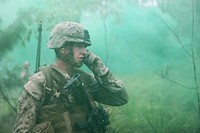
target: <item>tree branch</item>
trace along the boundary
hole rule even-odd
[[[17,110],[16,109],[11,103],[8,98],[4,93],[2,89],[2,87],[0,87],[0,93],[2,94],[3,98],[8,104],[15,113],[16,114],[17,114]]]
[[[161,72],[160,76],[164,79],[165,79],[177,85],[187,89],[195,89],[195,87],[188,87],[181,84],[171,79],[164,75],[162,71]]]
[[[161,18],[156,15],[156,17],[162,21],[167,27],[174,35],[178,41],[181,45],[184,51],[191,57],[192,57],[191,53],[187,52],[189,51],[184,47],[184,45],[181,40],[177,34],[165,21]]]

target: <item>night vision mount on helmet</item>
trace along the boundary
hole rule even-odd
[[[68,42],[83,43],[89,46],[91,45],[90,36],[88,30],[87,30],[80,24],[73,22],[63,22],[58,24],[57,24],[53,29],[51,33],[49,42],[48,43],[48,48],[54,49],[62,47],[64,43]]]

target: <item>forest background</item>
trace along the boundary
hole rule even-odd
[[[0,101],[0,133],[11,133],[16,114],[17,99],[21,92],[26,79],[22,75],[25,65],[30,64],[30,69],[26,71],[29,75],[34,74],[38,41],[38,25],[41,20],[43,28],[42,33],[41,64],[50,64],[54,62],[55,58],[54,52],[46,48],[51,29],[59,22],[68,21],[81,22],[89,31],[93,45],[89,49],[101,57],[105,63],[115,75],[124,81],[127,90],[129,94],[129,103],[121,107],[109,107],[111,110],[111,124],[109,128],[109,133],[196,133],[200,132],[200,98],[199,94],[200,72],[200,0],[194,0],[119,0],[26,0],[0,0]],[[83,69],[88,69],[84,66]]]

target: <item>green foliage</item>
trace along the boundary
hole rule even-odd
[[[25,43],[30,40],[31,32],[29,25],[31,20],[31,15],[26,12],[20,12],[15,21],[11,24],[5,29],[0,30],[0,61],[5,54],[6,54],[13,49],[14,46],[18,44],[23,44],[21,45],[25,46]]]
[[[10,26],[8,30],[5,32],[1,32],[0,35],[1,36],[0,41],[0,45],[1,43],[0,47],[1,51],[0,50],[1,55],[0,53],[0,58],[2,58],[4,54],[5,54],[9,51],[12,50],[14,43],[16,43],[19,39],[20,41],[21,37],[20,34],[17,34],[23,31],[24,29],[24,27],[14,27],[16,26],[20,26],[18,25],[12,25],[14,26]],[[13,30],[15,31],[12,31]]]
[[[128,104],[121,107],[111,107],[111,125],[109,128],[109,133],[169,133],[177,133],[181,132],[188,133],[197,133],[198,123],[197,109],[196,104],[195,93],[193,90],[189,90],[181,87],[175,86],[169,82],[167,82],[158,75],[154,73],[149,74],[127,77],[121,77],[122,80],[125,81],[125,85],[129,95],[129,100]],[[7,109],[4,108],[5,113],[1,112],[0,113],[1,114],[0,119],[2,121],[6,121],[9,123],[13,123],[14,115],[8,113],[11,111],[8,107]],[[5,124],[3,129],[6,131],[8,124]],[[0,105],[6,107],[6,103]]]
[[[102,14],[104,18],[111,14],[111,10],[102,10],[104,7],[106,3],[106,5],[112,3],[112,1],[106,2],[107,1],[102,2],[97,0],[78,1],[70,0],[48,0],[44,1],[35,1],[40,3],[42,7],[43,5],[42,9],[37,3],[37,6],[32,6],[29,8],[22,8],[17,11],[17,16],[14,22],[12,22],[9,26],[4,29],[3,30],[0,26],[0,61],[9,51],[13,50],[14,46],[21,44],[25,47],[31,41],[30,39],[34,37],[34,40],[37,40],[37,25],[41,19],[44,24],[43,33],[43,38],[46,38],[45,39],[49,37],[49,33],[54,25],[62,21],[72,21],[79,22],[81,21],[82,13],[86,12],[88,12],[92,17],[94,12],[102,11]],[[0,25],[1,23],[1,16],[0,18]],[[107,9],[109,9],[108,6]],[[33,34],[34,36],[31,35]]]
[[[1,101],[5,100],[4,101],[7,105],[8,108],[9,106],[11,110],[12,108],[12,112],[10,111],[8,111],[8,113],[11,112],[12,114],[13,110],[15,114],[16,112],[16,104],[17,98],[19,95],[23,87],[23,81],[20,77],[19,70],[20,72],[20,68],[19,67],[15,67],[10,70],[7,68],[2,68],[0,71],[1,74],[0,79],[0,95]],[[0,111],[0,116],[5,113],[2,109],[3,112]],[[5,106],[4,110],[6,108]]]
[[[125,83],[130,98],[128,104],[119,108],[112,108],[111,121],[112,124],[110,128],[110,133],[154,133],[182,133],[180,132],[188,133],[192,133],[190,132],[197,133],[198,131],[198,116],[196,104],[194,96],[195,96],[195,91],[190,90],[175,86],[169,82],[167,82],[158,75],[151,73],[152,74],[139,75],[132,77],[128,77],[124,78]]]
[[[12,126],[14,125],[15,119],[15,114],[11,113],[10,112],[9,110],[8,113],[5,115],[1,115],[0,118],[1,127],[0,125],[1,128],[0,133],[12,133]]]
[[[19,75],[21,68],[17,66],[15,66],[15,67],[11,69],[11,70],[5,67],[1,68],[0,71],[1,74],[0,79],[1,87],[4,88],[6,87],[7,89],[5,90],[8,90],[22,85],[20,81],[21,81],[20,77],[20,73]]]
[[[0,112],[0,126],[1,128],[0,133],[11,133],[12,131],[12,126],[14,125],[16,113],[17,99],[22,90],[23,82],[21,78],[20,80],[20,74],[21,68],[17,66],[11,69],[10,69],[3,67],[0,70],[0,107],[1,105]]]
[[[12,50],[9,55],[13,57],[13,60],[20,62],[28,59],[32,64],[35,62],[34,53],[36,51],[37,37],[37,24],[41,19],[43,22],[43,48],[42,59],[53,61],[52,53],[46,52],[46,44],[48,40],[50,31],[55,24],[62,21],[73,21],[80,22],[87,26],[91,34],[91,38],[93,43],[92,50],[106,60],[111,71],[122,76],[129,94],[130,101],[127,105],[120,107],[112,108],[110,133],[196,133],[199,125],[196,94],[194,90],[181,87],[174,84],[153,73],[155,71],[159,71],[165,66],[164,76],[168,76],[173,80],[177,81],[184,85],[193,87],[194,85],[191,59],[184,51],[174,35],[167,27],[167,25],[175,31],[187,50],[191,52],[192,32],[192,1],[184,0],[161,0],[158,7],[151,8],[141,7],[137,5],[138,0],[129,0],[125,1],[115,0],[43,0],[36,0],[34,5],[27,8],[20,8],[15,20],[5,28],[1,27],[4,21],[0,16],[0,62]],[[5,64],[5,66],[0,68],[1,75],[0,80],[1,97],[0,102],[1,107],[0,112],[0,132],[10,132],[8,125],[13,125],[14,113],[13,109],[16,105],[16,101],[22,86],[19,76],[19,68],[9,69],[14,66]],[[198,74],[199,58],[200,53],[199,44],[199,1],[195,0],[195,18],[194,46],[196,54],[195,58]],[[1,0],[5,5],[10,0]],[[2,96],[5,95],[8,99]]]

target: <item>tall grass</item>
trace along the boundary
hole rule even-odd
[[[198,133],[198,111],[197,104],[196,95],[194,90],[186,89],[176,85],[166,80],[161,78],[161,76],[155,73],[146,73],[144,74],[120,77],[124,82],[129,95],[129,101],[126,105],[119,107],[111,107],[111,113],[110,117],[111,121],[111,124],[109,128],[109,133]],[[0,118],[0,133],[7,133],[11,132],[15,117],[11,109],[9,109],[8,105],[1,101]],[[188,80],[188,77],[177,76],[181,81]]]
[[[128,104],[119,108],[112,108],[111,121],[110,133],[198,133],[198,114],[197,103],[194,90],[185,89],[175,85],[163,79],[157,74],[153,73],[147,74],[134,76],[130,77],[125,77],[123,78],[125,82],[126,87],[129,94],[130,99]],[[188,80],[187,77],[185,77],[185,80]],[[184,77],[181,77],[183,81]]]

